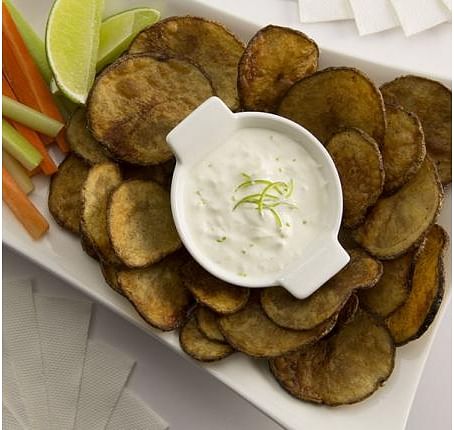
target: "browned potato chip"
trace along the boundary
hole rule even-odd
[[[99,260],[99,257],[96,251],[86,237],[81,229],[79,229],[81,244],[82,249],[87,255],[96,260]]]
[[[370,314],[360,309],[350,323],[342,326],[335,334],[312,345],[307,346],[297,352],[270,360],[270,370],[281,386],[294,397],[306,401],[334,406],[359,402],[374,393],[389,377],[394,367],[395,349],[390,333],[381,322]]]
[[[433,224],[442,204],[443,191],[433,163],[427,156],[421,167],[415,176],[394,195],[379,200],[368,215],[364,223],[353,233],[355,240],[371,254],[381,259],[393,259],[405,253],[421,240],[429,227]]]
[[[255,34],[248,44],[238,65],[238,89],[241,107],[246,110],[271,112],[275,111],[278,102],[289,88],[300,79],[315,72],[318,66],[319,51],[315,42],[303,33],[290,28],[268,25]]]
[[[199,330],[205,335],[208,339],[220,342],[225,342],[225,339],[220,330],[218,324],[218,315],[214,312],[208,308],[204,306],[198,306],[195,312],[195,315]]]
[[[446,185],[451,183],[452,175],[452,157],[451,153],[445,152],[438,152],[431,149],[430,155],[436,166],[439,176],[440,180],[442,184]]]
[[[385,177],[381,153],[376,142],[362,130],[351,128],[337,133],[330,138],[326,146],[337,168],[342,186],[343,198],[343,222],[344,226],[351,228],[362,222],[369,207],[375,204],[382,192]]]
[[[200,361],[207,362],[216,361],[224,358],[233,353],[234,349],[230,345],[208,339],[199,329],[195,318],[194,316],[188,320],[181,329],[179,338],[182,349],[189,355],[195,359]]]
[[[120,171],[117,165],[110,162],[93,165],[89,172],[82,191],[82,198],[81,229],[87,240],[92,246],[101,259],[108,264],[119,264],[119,261],[113,250],[110,240],[107,225],[107,211],[108,201],[112,192],[122,181]]]
[[[117,278],[120,289],[131,302],[142,317],[153,326],[165,331],[173,330],[183,323],[193,303],[191,294],[184,286],[179,270],[187,260],[187,255],[183,252],[177,252],[146,269],[126,270],[118,272]]]
[[[56,222],[66,229],[76,234],[79,234],[79,229],[82,203],[81,200],[81,191],[89,170],[89,165],[77,156],[70,154],[65,159],[59,166],[59,170],[51,177],[48,200],[49,210]]]
[[[370,257],[361,250],[350,250],[351,259],[347,266],[324,285],[306,299],[298,299],[294,297],[282,287],[265,288],[261,295],[261,304],[267,316],[278,325],[287,328],[297,330],[308,330],[313,328],[339,313],[348,300],[354,290],[361,288],[369,288],[376,284],[380,278],[382,271],[382,266],[380,262]]]
[[[119,284],[118,279],[119,268],[118,267],[101,262],[100,265],[103,276],[107,284],[115,291],[123,295],[123,293]]]
[[[336,318],[331,318],[311,330],[296,331],[283,328],[277,325],[266,316],[259,303],[254,300],[250,300],[248,304],[242,310],[230,315],[221,316],[219,319],[219,326],[221,331],[228,343],[238,350],[253,357],[275,357],[299,349],[303,346],[316,341],[328,333],[334,326],[336,322]]]
[[[112,245],[115,253],[124,265],[131,268],[144,267],[156,262],[181,247],[181,243],[174,224],[171,212],[169,194],[160,186],[150,181],[131,180],[122,183],[111,195],[108,211],[108,230]]]
[[[227,283],[213,276],[193,260],[192,260],[182,267],[182,275],[186,286],[192,293],[198,302],[212,309],[216,312],[223,314],[228,314],[236,312],[246,305],[249,295],[249,289],[236,286]]]
[[[155,165],[148,166],[144,166],[127,164],[126,163],[121,166],[121,168],[123,175],[126,180],[131,179],[136,179],[151,180],[161,185],[166,189],[170,189],[173,174],[175,165],[175,159],[172,159],[164,163]]]
[[[383,261],[383,275],[377,284],[372,288],[365,290],[359,292],[362,306],[371,312],[381,317],[386,317],[403,305],[409,294],[411,286],[410,281],[415,253],[414,251],[411,251],[393,260]]]
[[[353,249],[358,247],[358,245],[351,235],[351,230],[343,227],[341,227],[339,231],[338,238],[338,239],[340,243],[344,249]]]
[[[371,81],[361,72],[353,68],[337,67],[322,70],[302,79],[294,85],[290,89],[283,98],[278,108],[278,114],[288,118],[300,124],[316,136],[322,143],[326,143],[331,136],[342,128],[351,127],[359,128],[371,136],[381,145],[385,131],[385,120],[383,99],[379,91]]]
[[[400,77],[382,86],[381,91],[387,103],[401,106],[407,110],[416,114],[421,122],[424,133],[427,151],[431,157],[433,152],[445,154],[447,159],[451,160],[452,146],[452,91],[440,83],[426,78],[408,75]],[[450,177],[445,176],[443,183],[450,183]]]
[[[90,164],[95,164],[109,161],[110,159],[101,144],[94,139],[87,127],[86,110],[83,108],[78,108],[72,115],[66,129],[66,135],[68,143],[72,151]]]
[[[382,149],[383,161],[385,172],[385,182],[384,189],[386,193],[391,193],[397,190],[411,179],[419,169],[425,157],[426,153],[424,138],[424,134],[419,120],[417,116],[399,107],[393,107],[388,105],[386,109],[387,127],[384,142]]]
[[[173,155],[165,140],[166,135],[173,128],[201,103],[214,94],[210,82],[198,67],[182,59],[159,57],[147,54],[124,56],[108,67],[98,76],[89,96],[87,113],[89,126],[95,139],[104,145],[115,158],[129,163],[142,165],[159,164],[171,159]]]
[[[354,318],[359,307],[359,300],[358,295],[355,293],[350,296],[350,297],[340,311],[338,315],[337,320],[336,327],[350,323]],[[333,330],[332,334],[335,331]]]
[[[437,313],[443,297],[444,291],[444,282],[445,278],[443,260],[444,251],[447,247],[449,239],[447,233],[438,225],[433,225],[429,231],[426,239],[416,257],[413,275],[411,281],[412,285],[410,293],[404,304],[386,320],[387,325],[396,344],[402,345],[420,337],[429,327],[433,321]]]
[[[142,31],[131,44],[129,52],[134,54],[146,52],[157,53],[172,57],[186,58],[198,65],[206,72],[213,85],[216,94],[234,111],[239,108],[239,104],[237,92],[237,73],[238,63],[244,50],[244,45],[228,30],[221,24],[198,17],[184,16],[180,17],[171,17],[160,21]]]

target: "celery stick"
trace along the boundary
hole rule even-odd
[[[52,77],[52,73],[48,64],[46,55],[44,42],[40,38],[35,32],[22,15],[18,9],[14,6],[10,0],[3,0],[10,13],[27,48],[38,67],[44,79],[49,83]]]
[[[30,171],[37,167],[42,160],[41,154],[20,134],[4,119],[2,119],[2,147],[21,164],[28,170]]]
[[[2,95],[2,103],[3,115],[50,137],[55,137],[64,126],[61,122],[55,120],[29,107],[6,96]]]
[[[2,148],[2,161],[3,165],[8,172],[12,177],[21,189],[27,194],[33,191],[34,186],[27,172],[17,160],[16,160],[4,150]]]

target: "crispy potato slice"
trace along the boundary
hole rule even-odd
[[[411,286],[410,280],[412,272],[415,252],[411,251],[393,260],[383,261],[383,275],[377,284],[372,288],[358,292],[363,307],[373,313],[383,318],[388,316],[401,306],[402,306],[409,295]]]
[[[433,152],[444,153],[451,161],[452,145],[452,91],[440,83],[426,78],[408,75],[400,77],[383,85],[381,91],[387,103],[401,106],[407,110],[416,114],[421,122],[424,133],[427,151],[431,156]],[[444,183],[450,182],[446,176]]]
[[[66,134],[67,140],[72,151],[91,165],[104,162],[108,162],[110,159],[106,152],[99,142],[94,139],[87,127],[86,110],[83,108],[78,108],[72,115],[66,129]]]
[[[230,314],[236,312],[246,305],[249,297],[249,289],[236,286],[227,283],[213,276],[193,260],[190,260],[182,269],[182,273],[185,285],[192,293],[198,302],[210,308],[218,313],[225,314]]]
[[[451,183],[452,177],[452,157],[451,153],[447,152],[441,152],[431,150],[430,155],[436,166],[439,176],[440,180],[442,184],[447,185]]]
[[[65,159],[59,166],[59,170],[51,177],[48,200],[49,210],[53,217],[59,225],[75,234],[79,234],[82,201],[81,200],[81,191],[89,170],[89,165],[83,160],[77,156],[70,154]]]
[[[337,320],[336,327],[350,323],[354,318],[359,308],[359,299],[357,294],[353,293],[349,298],[338,314]],[[332,334],[335,331],[333,330]]]
[[[113,190],[119,186],[122,181],[121,173],[117,165],[110,162],[93,165],[89,172],[82,191],[82,198],[81,229],[87,240],[92,246],[101,259],[108,264],[118,265],[119,261],[113,250],[110,240],[107,225],[107,211],[108,201]]]
[[[297,352],[272,359],[269,363],[271,372],[282,387],[294,397],[306,401],[333,406],[359,402],[372,394],[388,379],[394,367],[395,347],[389,332],[380,320],[360,309],[350,323],[344,325],[335,334],[312,345],[307,346]]]
[[[123,295],[124,295],[119,284],[118,279],[119,268],[116,266],[108,264],[102,262],[100,263],[101,271],[106,282],[113,290]]]
[[[363,225],[353,232],[354,239],[371,254],[381,259],[393,259],[405,253],[418,243],[424,236],[429,227],[433,224],[441,207],[443,196],[443,190],[433,163],[427,156],[420,169],[414,177],[396,193],[389,197],[380,199],[368,215]]]
[[[234,349],[230,345],[223,343],[214,341],[209,339],[200,331],[194,316],[192,316],[184,325],[180,331],[180,335],[179,338],[182,349],[190,356],[197,360],[205,362],[217,361],[226,357],[233,353]]]
[[[303,33],[291,28],[268,25],[257,32],[249,42],[242,56],[238,66],[238,89],[241,107],[246,110],[271,112],[275,111],[278,102],[289,88],[300,79],[315,72],[318,66],[319,51],[315,42]]]
[[[131,180],[122,183],[111,195],[108,211],[108,230],[112,245],[115,253],[124,265],[130,268],[136,268],[145,267],[158,261],[181,247],[181,243],[173,221],[170,206],[170,198],[168,192],[158,185],[150,181]]]
[[[426,154],[424,135],[421,124],[417,116],[399,107],[393,107],[388,105],[386,109],[387,127],[384,142],[382,149],[383,162],[385,171],[385,179],[384,192],[389,193],[394,192],[410,180],[414,176],[421,166]]]
[[[416,257],[411,281],[412,285],[410,293],[404,304],[386,320],[387,325],[396,344],[401,345],[418,338],[429,328],[437,313],[444,294],[444,282],[445,278],[443,260],[444,253],[450,238],[440,225],[433,225],[429,231],[426,239]]]
[[[122,174],[126,180],[131,179],[136,179],[151,180],[157,183],[167,189],[170,189],[171,183],[172,178],[175,166],[175,159],[172,159],[164,163],[150,166],[142,166],[138,165],[124,164],[121,166]]]
[[[134,164],[145,165],[162,163],[174,157],[165,140],[166,134],[201,103],[214,94],[209,80],[198,67],[182,59],[159,57],[147,54],[124,56],[105,69],[97,78],[89,96],[87,113],[89,126],[95,138],[107,148],[114,158]]]
[[[351,259],[347,266],[343,269],[324,285],[306,299],[298,299],[294,297],[282,287],[274,287],[263,289],[261,296],[261,304],[267,316],[278,325],[282,327],[297,330],[308,330],[313,328],[339,313],[350,297],[353,291],[360,288],[369,288],[376,284],[382,275],[382,266],[380,262],[370,257],[363,251],[357,249],[349,251]]]
[[[91,244],[88,239],[84,234],[82,230],[83,229],[79,229],[81,244],[82,249],[87,255],[96,260],[99,260],[99,257],[96,251]]]
[[[275,357],[299,349],[303,346],[316,341],[331,331],[336,322],[336,317],[331,318],[311,330],[305,330],[299,331],[286,329],[279,326],[269,319],[263,311],[259,303],[254,300],[250,300],[246,306],[241,310],[233,314],[221,316],[218,321],[221,332],[229,344],[234,348],[252,357],[265,358]]]
[[[234,112],[239,106],[237,91],[237,77],[238,63],[244,50],[244,44],[240,41],[228,30],[221,24],[198,17],[183,16],[181,17],[172,17],[162,20],[140,32],[129,48],[129,52],[133,54],[147,52],[163,54],[172,57],[186,58],[198,65],[205,71],[212,82],[216,93]]]
[[[302,79],[294,85],[290,89],[283,98],[278,108],[278,114],[288,118],[300,124],[314,134],[322,143],[326,143],[331,136],[342,128],[351,127],[359,128],[371,136],[381,145],[385,132],[385,120],[383,100],[379,90],[375,86],[362,72],[352,68],[337,67],[322,70]]]
[[[342,186],[344,210],[343,215],[343,225],[349,228],[353,228],[363,221],[368,208],[375,204],[382,192],[385,178],[382,157],[377,143],[369,136],[360,129],[350,128],[337,133],[331,137],[326,146],[335,164],[339,174]]]
[[[199,306],[195,312],[195,316],[199,329],[208,339],[220,342],[225,342],[225,339],[220,330],[218,324],[218,315],[209,308],[204,306]]]
[[[171,255],[161,261],[146,269],[126,270],[118,271],[117,278],[120,289],[144,319],[153,326],[165,331],[173,330],[181,325],[185,320],[193,302],[190,292],[185,288],[179,272],[180,267],[187,261],[187,255],[182,251]]]

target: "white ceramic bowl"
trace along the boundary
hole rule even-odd
[[[298,298],[305,298],[311,294],[349,262],[349,256],[337,240],[342,214],[342,189],[335,165],[323,145],[307,130],[290,120],[271,114],[259,112],[248,112],[232,113],[226,105],[217,97],[211,97],[194,111],[167,135],[167,141],[174,152],[177,160],[171,188],[171,199],[172,211],[176,227],[184,245],[201,266],[217,277],[231,284],[252,288],[281,285]],[[321,167],[321,172],[328,185],[326,189],[328,196],[328,210],[323,223],[325,227],[320,233],[319,237],[304,250],[302,257],[288,266],[271,284],[263,285],[263,281],[249,277],[245,278],[227,271],[216,265],[195,245],[192,239],[185,210],[183,194],[187,175],[191,174],[192,167],[217,147],[223,144],[237,129],[250,127],[270,129],[287,135],[302,145]]]

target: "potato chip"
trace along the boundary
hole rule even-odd
[[[349,298],[345,304],[341,309],[339,313],[337,318],[336,327],[350,323],[354,318],[359,308],[359,299],[357,294],[353,293]],[[335,332],[334,329],[330,334]]]
[[[227,283],[213,276],[193,260],[190,260],[182,269],[182,275],[186,286],[192,293],[198,302],[210,308],[218,313],[224,314],[228,314],[236,312],[246,305],[249,295],[249,289],[236,286]]]
[[[94,139],[87,127],[86,110],[83,108],[78,108],[72,115],[66,129],[66,135],[68,143],[72,151],[90,164],[95,164],[104,162],[108,162],[110,158],[100,143]]]
[[[179,252],[167,257],[163,260],[146,269],[124,270],[118,272],[117,278],[120,289],[144,319],[153,326],[165,331],[173,330],[183,324],[193,303],[191,294],[184,286],[179,270],[187,260],[187,255],[183,252]]]
[[[142,31],[131,44],[129,52],[133,54],[147,52],[163,54],[170,57],[186,58],[198,65],[205,71],[212,83],[216,94],[234,111],[239,108],[237,89],[237,77],[238,63],[244,50],[244,44],[234,35],[221,24],[198,17],[185,16],[183,17],[171,17],[160,21]]]
[[[430,155],[436,166],[439,176],[440,180],[442,184],[447,185],[451,183],[452,175],[452,157],[451,153],[445,152],[438,152],[431,149]]]
[[[79,229],[82,203],[81,200],[81,191],[89,170],[89,165],[77,156],[70,154],[65,159],[59,166],[59,170],[51,177],[48,200],[49,210],[55,220],[59,225],[75,234],[79,234]]]
[[[278,108],[278,114],[294,121],[306,128],[319,139],[322,143],[326,143],[331,136],[343,128],[355,127],[362,130],[371,136],[381,145],[384,137],[385,129],[385,120],[383,100],[379,90],[375,86],[362,72],[352,68],[338,67],[322,70],[302,79],[294,85],[290,89],[283,98]]]
[[[80,228],[79,231],[81,242],[81,246],[84,252],[92,258],[99,261],[99,257],[96,251],[83,233],[83,232]]]
[[[446,160],[451,160],[452,146],[452,91],[440,83],[426,78],[408,75],[400,77],[383,85],[381,91],[387,103],[401,106],[405,109],[416,114],[421,122],[424,133],[426,146],[428,154],[432,156],[433,152],[437,152],[442,154],[446,154]],[[443,184],[451,181],[450,177],[444,176]]]
[[[296,82],[302,78],[315,72],[318,66],[319,51],[315,42],[303,33],[291,28],[268,25],[255,34],[249,42],[242,56],[238,66],[238,89],[241,107],[245,110],[272,112],[276,110],[277,104],[288,89]]]
[[[108,264],[119,264],[119,261],[113,250],[110,240],[107,225],[107,211],[108,201],[113,190],[119,186],[122,181],[120,171],[117,165],[110,162],[93,165],[89,172],[82,191],[82,200],[81,229],[88,241],[102,260]]]
[[[331,318],[311,330],[305,330],[301,331],[285,329],[277,325],[266,316],[260,305],[251,299],[246,306],[241,310],[233,314],[219,317],[219,326],[221,331],[228,343],[238,350],[253,357],[275,357],[299,349],[303,346],[316,341],[328,333],[335,326],[336,318]]]
[[[170,205],[170,196],[162,187],[150,181],[132,180],[124,182],[112,193],[108,210],[108,229],[111,242],[115,253],[124,265],[131,268],[145,267],[158,261],[181,247],[181,243],[173,221]]]
[[[375,204],[382,192],[385,177],[381,153],[376,142],[364,132],[358,129],[350,128],[337,133],[331,137],[326,146],[335,164],[338,171],[342,187],[343,199],[343,225],[350,229],[362,222],[369,207]]]
[[[180,344],[183,350],[190,356],[197,360],[205,362],[217,361],[226,357],[234,352],[234,350],[230,345],[208,339],[199,329],[195,318],[194,316],[187,321],[180,331]]]
[[[444,251],[447,247],[449,240],[448,236],[441,226],[435,225],[430,228],[426,239],[416,257],[411,283],[411,291],[404,304],[386,319],[387,325],[396,344],[401,345],[418,338],[429,328],[437,313],[443,297],[445,278],[443,260]]]
[[[155,165],[147,166],[133,165],[124,163],[121,167],[122,174],[126,180],[131,179],[136,179],[151,180],[157,183],[167,189],[170,189],[173,174],[175,165],[175,159],[172,159],[164,163]]]
[[[356,403],[371,395],[388,379],[394,367],[395,348],[389,332],[380,320],[360,309],[350,323],[344,325],[335,334],[312,345],[306,346],[297,352],[272,359],[269,363],[272,374],[283,388],[294,397],[306,401],[333,406]]]
[[[383,261],[383,275],[377,284],[372,288],[365,290],[359,292],[362,307],[381,317],[386,317],[403,305],[410,293],[411,283],[411,277],[415,252],[411,251],[393,260]]]
[[[424,236],[427,230],[434,222],[442,204],[443,191],[433,163],[427,156],[420,169],[414,177],[396,193],[389,197],[379,199],[368,215],[364,223],[353,234],[355,240],[371,254],[381,259],[393,259],[405,253],[418,243]]]
[[[424,134],[421,125],[417,116],[399,107],[386,106],[387,127],[384,142],[382,149],[383,162],[385,171],[385,179],[384,192],[391,193],[397,190],[406,183],[414,176],[421,166],[426,154],[424,139]]]
[[[105,69],[97,78],[89,96],[87,112],[89,126],[95,139],[102,143],[115,158],[129,163],[142,165],[159,164],[171,159],[173,155],[165,139],[166,135],[193,110],[214,94],[209,80],[198,67],[182,59],[159,57],[146,54],[124,56]]]
[[[119,284],[118,279],[118,273],[120,269],[118,267],[101,262],[100,265],[103,276],[107,284],[115,291],[123,295],[123,293]]]
[[[203,306],[198,306],[195,312],[195,316],[199,329],[208,339],[220,342],[225,342],[225,339],[220,330],[218,324],[218,315],[207,307]]]
[[[347,302],[353,291],[360,288],[369,288],[376,284],[380,278],[382,271],[382,265],[362,251],[358,250],[350,250],[350,263],[324,285],[306,299],[298,299],[294,297],[282,287],[274,287],[263,289],[261,296],[261,304],[267,316],[279,326],[295,330],[310,330],[337,314]]]

